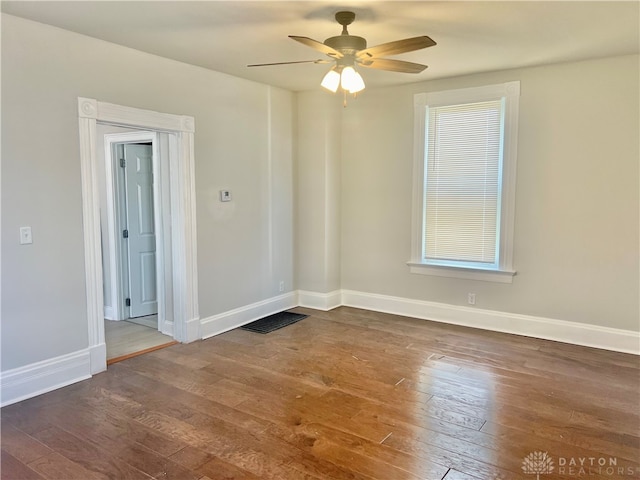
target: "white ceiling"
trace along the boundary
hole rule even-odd
[[[2,11],[147,52],[236,76],[296,91],[316,89],[328,66],[310,64],[246,68],[247,64],[318,59],[323,56],[310,48],[289,39],[288,35],[306,36],[321,41],[340,33],[341,29],[333,17],[337,10],[350,10],[356,13],[356,21],[348,28],[351,34],[366,37],[369,46],[419,35],[428,35],[438,43],[434,47],[393,57],[399,59],[426,64],[430,67],[419,75],[360,69],[367,86],[385,86],[481,72],[639,52],[640,8],[639,1],[566,1],[501,2],[495,1],[366,1],[337,0],[333,2],[303,1],[237,1],[91,1],[69,2],[47,1],[2,1]]]

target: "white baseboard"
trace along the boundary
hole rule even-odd
[[[300,291],[298,293],[298,306],[316,309],[326,311],[336,308],[342,305],[342,292],[339,290],[327,293],[319,293],[307,291]]]
[[[345,290],[342,290],[342,305],[445,323],[532,337],[615,351],[640,355],[640,332],[605,327],[587,324],[527,315],[479,309],[425,301]]]
[[[87,379],[91,377],[91,354],[88,348],[80,351],[39,362],[0,373],[0,389],[1,395],[0,406],[5,406]]]
[[[108,320],[119,320],[115,314],[113,307],[109,306],[104,306],[104,310],[103,315],[104,313],[104,318]]]
[[[183,343],[189,343],[203,338],[201,335],[201,322],[200,318],[195,318],[188,320],[185,324],[186,338]],[[173,334],[173,327],[172,332]]]
[[[107,353],[106,350],[106,343],[101,343],[101,344],[91,347],[88,349],[90,357],[90,373],[93,375],[105,371],[107,367],[106,362]]]
[[[294,307],[298,305],[296,292],[291,292],[285,294],[222,313],[203,319],[200,324],[201,339],[205,339],[217,335],[241,326],[266,316]]]
[[[201,330],[203,339],[228,331],[260,318],[292,307],[299,306],[326,311],[342,306],[346,306],[399,315],[438,322],[544,339],[626,353],[640,355],[640,332],[612,328],[535,316],[480,309],[412,299],[346,290],[338,290],[327,293],[300,291],[273,298],[210,317],[202,321]]]
[[[173,338],[174,336],[174,322],[172,321],[165,321],[163,326],[161,330],[159,331],[164,334],[169,336]]]

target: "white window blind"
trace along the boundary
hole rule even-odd
[[[468,262],[497,268],[499,260],[501,176],[504,112],[504,99],[483,102],[433,107],[427,108],[425,147],[424,227],[423,253],[425,261],[448,262]]]

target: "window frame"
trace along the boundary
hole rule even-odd
[[[505,283],[511,283],[516,272],[513,266],[513,247],[515,216],[515,198],[520,81],[505,82],[506,83],[443,91],[418,93],[414,95],[414,158],[413,181],[411,259],[407,264],[411,273],[489,281]],[[425,260],[424,253],[425,203],[425,154],[428,107],[434,107],[482,102],[493,100],[504,100],[504,116],[503,149],[501,173],[500,215],[497,266],[471,265],[467,262],[442,262]]]

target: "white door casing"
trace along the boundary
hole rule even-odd
[[[86,98],[78,97],[78,106],[85,258],[85,269],[89,348],[91,360],[91,374],[106,370],[106,347],[104,342],[103,293],[102,261],[98,180],[98,170],[101,166],[96,153],[96,124],[101,123],[165,133],[168,152],[168,165],[159,166],[168,174],[170,197],[166,201],[171,207],[170,224],[165,229],[171,246],[161,260],[171,264],[172,298],[166,303],[171,305],[173,320],[173,337],[180,342],[189,342],[200,338],[200,324],[198,311],[196,245],[196,221],[194,167],[194,117],[160,113],[112,104]]]
[[[130,304],[129,317],[132,318],[156,314],[158,310],[158,304],[156,284],[156,236],[154,216],[154,195],[152,146],[141,144],[125,144],[123,148],[124,152],[124,159],[126,226],[126,242],[128,253],[128,280]]]
[[[130,298],[129,278],[128,239],[123,238],[123,230],[127,229],[125,168],[121,168],[121,159],[124,159],[124,149],[126,144],[149,143],[152,149],[153,183],[153,205],[156,252],[156,290],[157,298],[158,330],[173,337],[173,314],[171,230],[171,212],[168,164],[172,155],[176,155],[175,151],[171,153],[169,147],[169,134],[160,132],[132,130],[128,132],[109,133],[104,135],[104,147],[106,190],[106,203],[103,207],[106,224],[101,227],[107,232],[106,239],[103,235],[103,262],[108,263],[110,274],[104,278],[109,284],[110,298],[106,301],[110,306],[111,320],[124,320],[130,318],[130,307],[126,306],[125,299]]]

